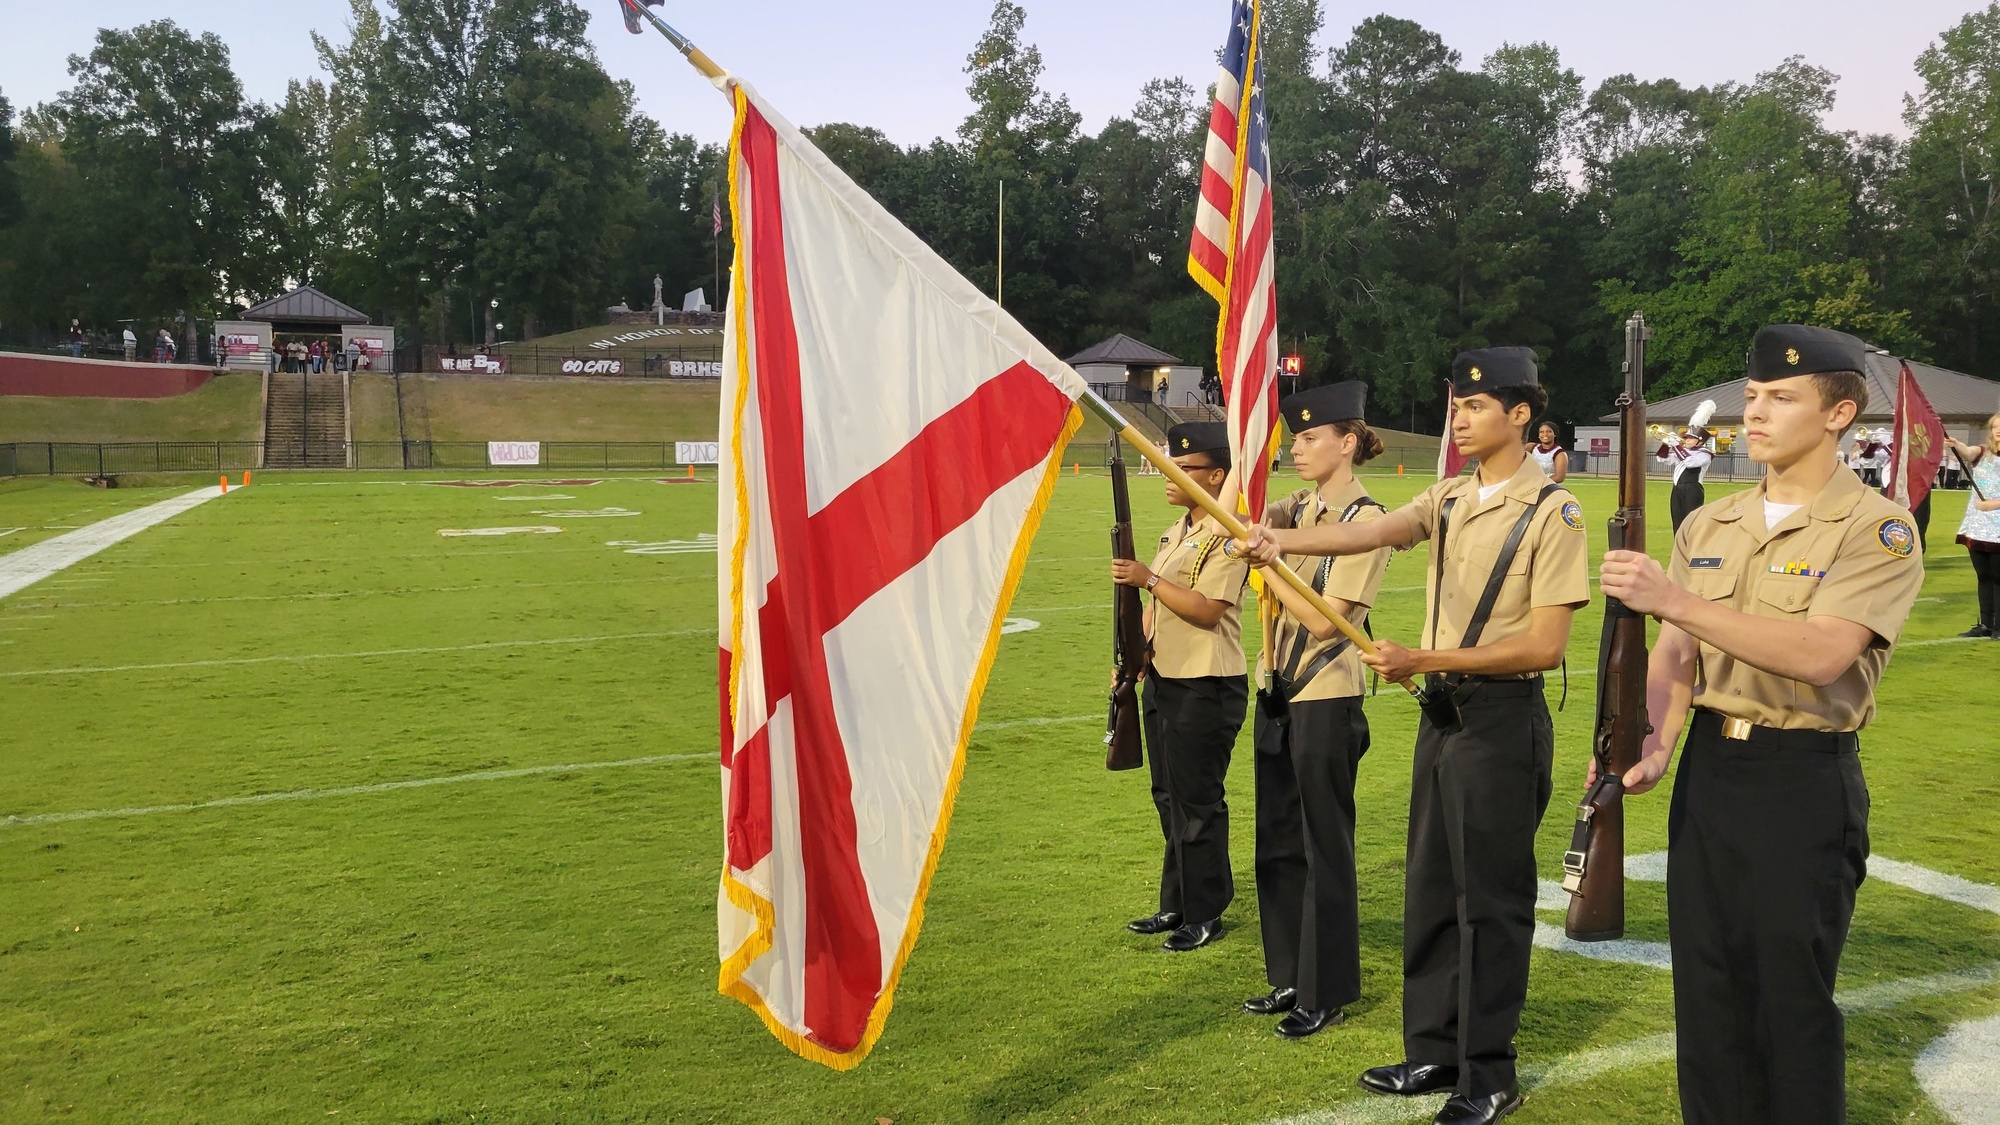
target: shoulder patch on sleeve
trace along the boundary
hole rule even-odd
[[[1905,520],[1899,517],[1891,517],[1881,521],[1876,528],[1876,536],[1880,545],[1885,552],[1897,558],[1909,558],[1915,550],[1917,538],[1912,526]]]
[[[1565,501],[1559,511],[1564,524],[1574,531],[1580,532],[1584,531],[1584,521],[1580,504],[1574,500]]]

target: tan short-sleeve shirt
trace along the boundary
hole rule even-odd
[[[1837,471],[1814,501],[1768,529],[1764,521],[1765,484],[1704,506],[1689,516],[1676,536],[1671,580],[1703,598],[1752,615],[1791,622],[1829,616],[1864,625],[1876,639],[1832,685],[1819,687],[1759,670],[1703,642],[1694,705],[1765,727],[1836,732],[1860,731],[1874,715],[1874,693],[1925,576],[1920,545],[1906,510],[1875,493],[1850,472]]]
[[[1222,548],[1230,538],[1212,518],[1205,515],[1197,522],[1186,516],[1163,532],[1151,569],[1165,580],[1190,588],[1211,599],[1229,604],[1222,618],[1214,628],[1202,628],[1178,616],[1166,605],[1155,598],[1148,616],[1153,668],[1162,677],[1243,676],[1248,670],[1241,643],[1240,602],[1250,569],[1247,560],[1229,559]]]
[[[1392,551],[1388,547],[1365,553],[1335,558],[1300,555],[1286,556],[1284,561],[1329,598],[1344,601],[1356,607],[1350,621],[1358,628],[1363,627],[1378,592]],[[1285,501],[1292,511],[1292,527],[1309,527],[1338,523],[1349,508],[1360,502],[1349,522],[1362,523],[1381,518],[1384,510],[1371,500],[1359,481],[1352,481],[1328,495],[1308,488]],[[1296,676],[1346,638],[1337,634],[1326,642],[1315,639],[1288,610],[1279,613],[1272,649],[1279,672]],[[1358,649],[1348,643],[1340,654],[1290,698],[1299,701],[1355,697],[1365,693],[1366,670]]]
[[[1504,544],[1517,520],[1551,482],[1533,458],[1525,458],[1516,473],[1482,504],[1476,474],[1438,482],[1385,518],[1405,520],[1414,539],[1430,539],[1434,558],[1427,579],[1428,604],[1421,648],[1458,648]],[[1524,635],[1530,630],[1532,609],[1556,606],[1580,607],[1590,601],[1587,546],[1582,508],[1569,491],[1559,488],[1541,502],[1510,565],[1501,592],[1477,643],[1485,645]],[[1445,502],[1452,501],[1441,565],[1437,555],[1436,531]]]

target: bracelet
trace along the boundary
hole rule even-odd
[[[1151,574],[1146,582],[1144,588],[1150,592],[1161,580],[1159,574]]]

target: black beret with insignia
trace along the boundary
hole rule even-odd
[[[1208,454],[1215,465],[1228,468],[1230,462],[1227,426],[1220,422],[1191,422],[1172,426],[1167,432],[1169,456],[1176,457],[1198,454]]]
[[[1863,372],[1866,348],[1862,341],[1851,335],[1831,329],[1795,324],[1780,324],[1763,327],[1757,332],[1747,359],[1747,374],[1750,381],[1760,382],[1818,373],[1841,371]]]
[[[1367,385],[1360,381],[1347,381],[1306,389],[1283,399],[1279,407],[1293,433],[1342,420],[1365,420]]]
[[[1538,385],[1538,370],[1533,349],[1525,347],[1496,347],[1458,353],[1453,362],[1452,383],[1454,396],[1463,398],[1505,387]]]

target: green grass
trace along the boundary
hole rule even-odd
[[[465,375],[404,375],[402,381],[405,438],[449,442],[508,440],[651,442],[714,440],[719,406],[719,384],[715,381],[626,380],[509,377],[501,378]],[[357,432],[386,433],[394,441],[394,395],[379,388],[371,388],[365,414],[356,413]],[[388,385],[385,375],[360,379]]]
[[[1415,709],[1388,690],[1368,704],[1375,739],[1358,790],[1365,994],[1343,1026],[1295,1045],[1235,1007],[1263,987],[1256,931],[1246,730],[1232,777],[1238,894],[1223,941],[1194,955],[1168,956],[1121,924],[1150,909],[1160,842],[1143,775],[1105,773],[1095,725],[1106,653],[1105,478],[1063,476],[1012,614],[1042,623],[1004,640],[920,938],[880,1046],[857,1071],[841,1075],[790,1056],[743,1006],[715,994],[714,892],[720,852],[714,754],[714,559],[708,554],[632,555],[610,541],[690,540],[713,527],[713,488],[616,477],[600,485],[456,490],[388,476],[261,474],[258,484],[147,532],[0,602],[0,816],[124,808],[685,752],[690,760],[146,815],[0,827],[0,1121],[402,1121],[1251,1122],[1354,1102],[1359,1069],[1399,1058],[1400,869]],[[1995,650],[1951,643],[1900,652],[1865,743],[1877,854],[2000,884],[2000,772],[1982,698]],[[1520,1047],[1529,1066],[1670,1029],[1672,996],[1665,973],[1537,950]],[[1985,964],[2000,957],[2000,919],[1872,881],[1863,888],[1842,984],[1848,987]],[[1943,1123],[1910,1077],[1914,1055],[1955,1020],[2000,1012],[2000,986],[1851,1017],[1851,1120]],[[1534,1092],[1517,1122],[1675,1122],[1670,1062]],[[1557,791],[1538,848],[1544,877],[1554,877],[1584,767],[1592,682],[1578,676],[1557,722]],[[147,496],[45,481],[0,485],[0,527],[81,522]],[[1939,549],[1906,639],[1943,638],[1972,619],[1970,567],[1947,539],[1957,497],[1939,504]],[[1387,636],[1416,634],[1425,551],[1396,558],[1375,621]],[[1663,848],[1666,789],[1629,805],[1633,851]],[[1665,939],[1663,888],[1632,884],[1632,936]],[[437,530],[530,523],[565,527],[547,537],[441,538]],[[1170,518],[1150,477],[1135,488],[1143,537]],[[1611,487],[1577,483],[1598,548]],[[1597,608],[1578,619],[1570,667],[1591,668]],[[532,512],[617,506],[642,516],[577,520]],[[1424,482],[1387,476],[1368,483],[1392,504]],[[1005,727],[1010,720],[1054,717],[1076,723]]]
[[[167,398],[147,399],[0,396],[0,442],[72,442],[99,443],[169,441],[258,441],[262,431],[262,376],[254,372],[232,372],[216,375],[195,391]]]

